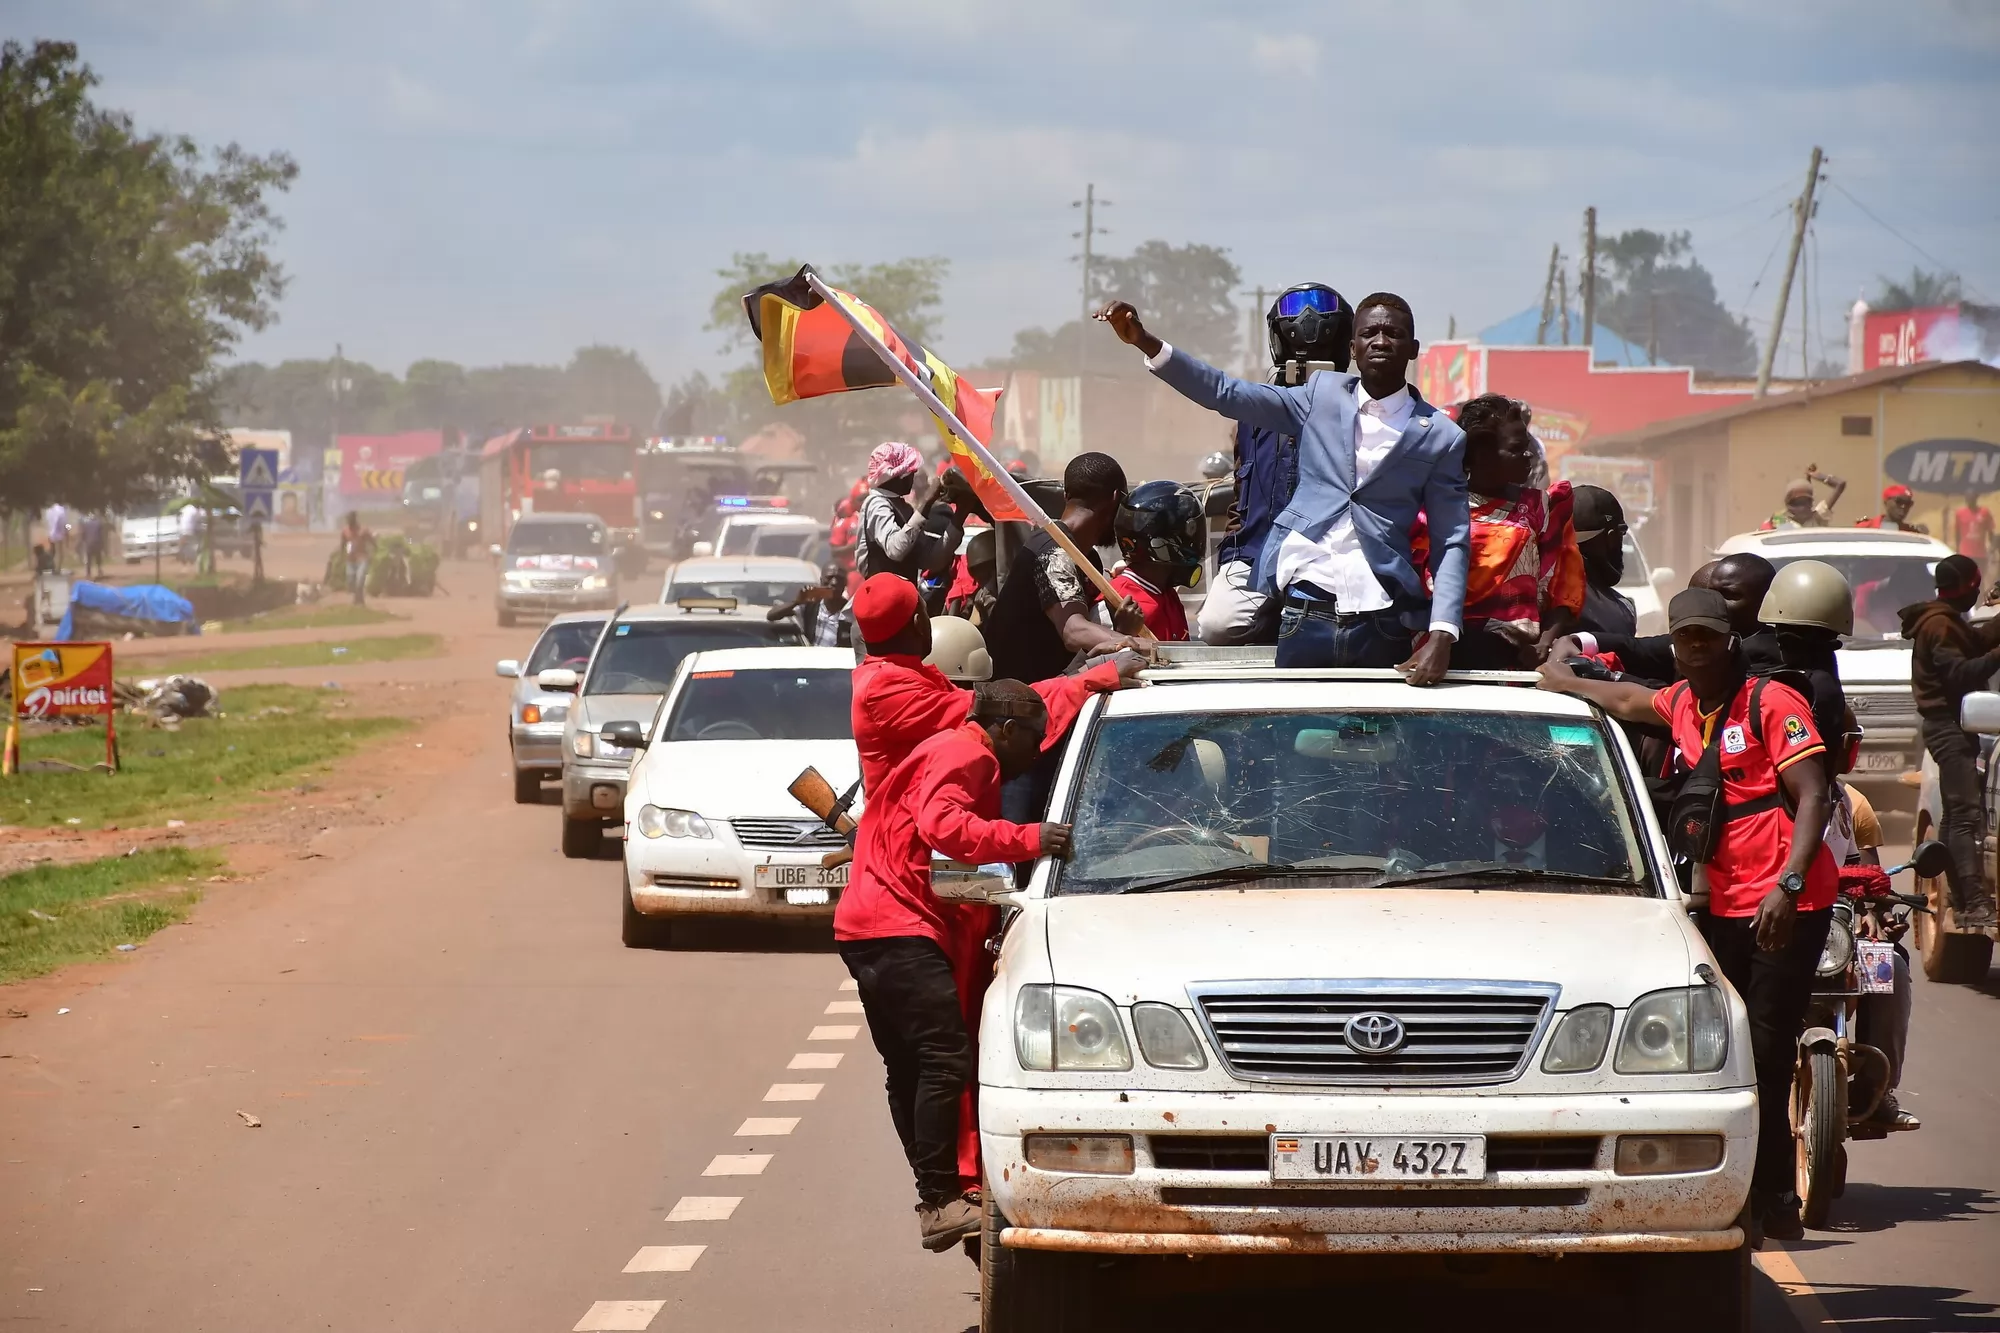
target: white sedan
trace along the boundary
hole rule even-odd
[[[823,857],[846,846],[787,791],[804,768],[813,767],[840,793],[859,776],[850,720],[853,653],[845,648],[754,648],[717,650],[692,655],[683,662],[650,733],[634,734],[640,746],[625,787],[623,940],[632,948],[670,942],[672,918],[692,916],[790,917],[830,921],[849,867],[823,867]]]

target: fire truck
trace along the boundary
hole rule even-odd
[[[492,542],[504,544],[515,520],[530,512],[586,512],[600,516],[621,543],[637,548],[636,435],[630,427],[606,420],[587,420],[581,425],[548,424],[523,427],[488,440],[480,456],[481,529]]]

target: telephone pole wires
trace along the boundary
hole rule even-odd
[[[1794,274],[1800,255],[1807,226],[1812,215],[1814,195],[1824,159],[1822,149],[1816,145],[1812,150],[1803,193],[1794,203],[1794,228],[1778,292],[1775,311],[1761,360],[1755,393],[1757,397],[1767,396],[1778,346],[1784,327]]]

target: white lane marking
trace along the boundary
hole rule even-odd
[[[746,1119],[735,1132],[735,1137],[774,1136],[783,1136],[791,1134],[799,1122],[800,1117],[752,1117]]]
[[[673,1245],[669,1246],[647,1246],[640,1248],[622,1271],[629,1273],[685,1272],[690,1270],[707,1247],[703,1245]]]
[[[764,1102],[792,1102],[816,1100],[825,1085],[817,1083],[780,1083],[772,1085],[763,1098]]]
[[[639,1333],[647,1329],[654,1317],[665,1304],[665,1300],[618,1300],[594,1302],[590,1309],[573,1327],[573,1333]]]
[[[728,1220],[741,1201],[741,1197],[715,1196],[685,1196],[678,1201],[665,1220],[671,1222],[713,1221]]]
[[[859,1029],[858,1025],[822,1025],[813,1027],[807,1039],[817,1041],[821,1040],[836,1041],[853,1039],[858,1033]]]
[[[843,992],[854,992],[858,991],[858,981],[850,976],[841,982],[838,989]]]
[[[752,1176],[761,1175],[772,1158],[772,1154],[749,1153],[745,1154],[717,1154],[702,1174],[707,1177],[746,1175]]]
[[[836,1000],[828,1004],[823,1012],[828,1015],[845,1014],[858,1014],[866,1012],[863,1003],[858,1000]]]
[[[806,1052],[795,1054],[787,1067],[790,1070],[804,1070],[833,1069],[838,1067],[845,1054],[840,1052]]]

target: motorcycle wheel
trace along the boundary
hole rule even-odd
[[[1834,1051],[1816,1047],[1801,1053],[1793,1084],[1791,1116],[1795,1145],[1795,1189],[1802,1203],[1801,1216],[1805,1227],[1818,1229],[1826,1225],[1832,1202],[1842,1185],[1839,1157],[1845,1136],[1845,1088]]]

